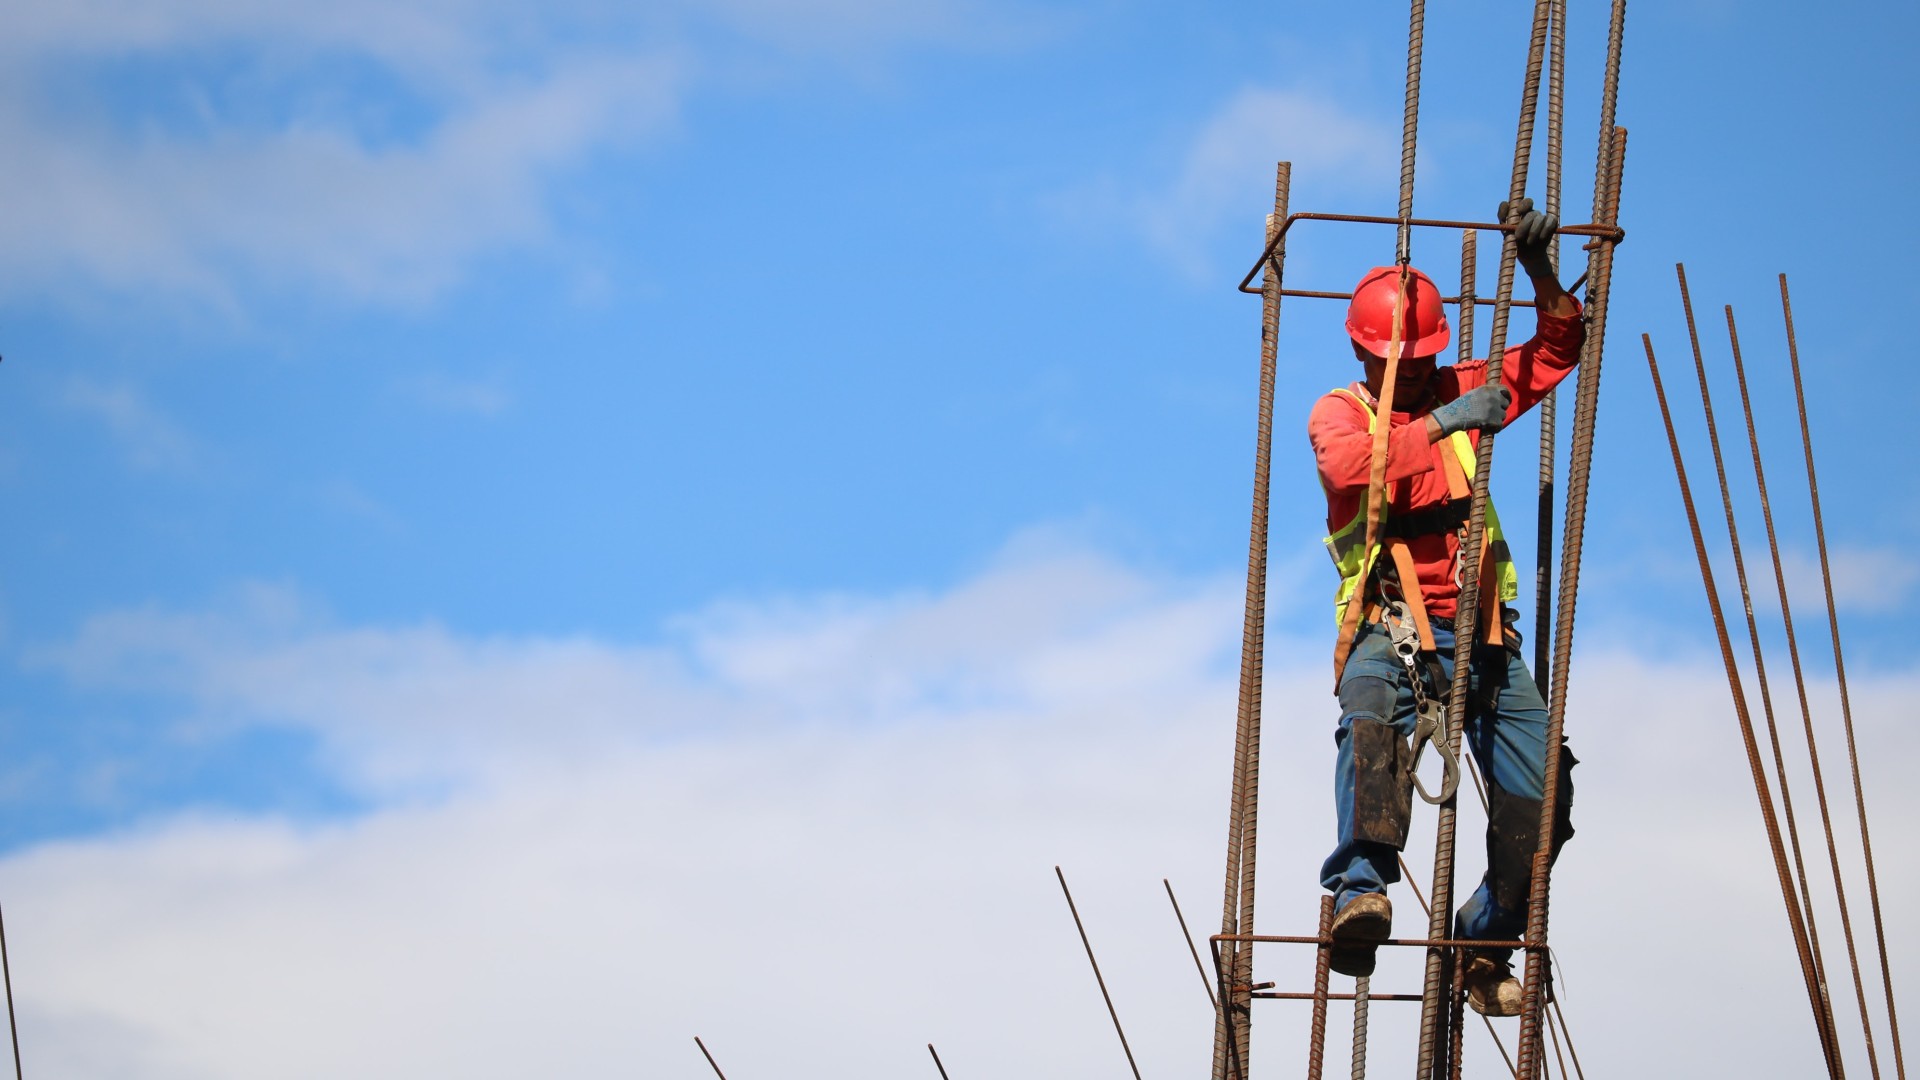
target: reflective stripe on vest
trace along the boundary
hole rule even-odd
[[[1378,542],[1369,550],[1365,550],[1366,506],[1364,497],[1354,519],[1323,540],[1342,578],[1335,598],[1335,622],[1339,623],[1350,596],[1369,576],[1383,548]],[[1493,558],[1500,602],[1512,602],[1518,597],[1518,575],[1490,498],[1486,504],[1485,533],[1488,544],[1487,555]],[[1455,432],[1447,440],[1470,483],[1475,474],[1477,462],[1472,442],[1464,432]],[[1336,388],[1332,393],[1341,394],[1357,403],[1368,418],[1368,431],[1372,432],[1376,419],[1373,409],[1363,398],[1346,388]],[[1383,510],[1380,533],[1385,534],[1386,518]]]

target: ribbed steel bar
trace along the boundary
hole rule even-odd
[[[1328,1011],[1331,950],[1330,937],[1334,900],[1332,896],[1323,896],[1320,901],[1318,931],[1310,1032],[1307,1080],[1321,1080],[1323,1072],[1326,1024]]]
[[[1794,808],[1770,693],[1770,685],[1760,639],[1724,460],[1683,264],[1676,267],[1718,482],[1720,487],[1735,569],[1755,664],[1755,674],[1781,798],[1781,813],[1784,817],[1802,918],[1807,928],[1806,940],[1801,943],[1803,964],[1811,964],[1805,974],[1819,994],[1820,1013],[1830,1054],[1838,1055],[1824,969]],[[1737,335],[1732,339],[1737,353]]]
[[[942,1080],[949,1080],[948,1075],[940,1058],[935,1049],[933,1044],[929,1043],[927,1047],[932,1058],[936,1065]]]
[[[1087,934],[1061,868],[1056,865],[1055,870],[1088,958],[1107,1009],[1130,1067],[1136,1080],[1140,1080],[1140,1075],[1122,1026],[1099,968]]]
[[[1293,225],[1300,221],[1320,221],[1348,223],[1402,225],[1417,228],[1470,229],[1511,234],[1518,226],[1513,222],[1481,222],[1451,219],[1434,219],[1333,213],[1299,212],[1284,217],[1279,232],[1263,250],[1240,282],[1239,292],[1259,294],[1260,288],[1251,287],[1251,283],[1269,260],[1277,243],[1289,233]],[[1561,236],[1581,236],[1618,242],[1624,240],[1624,231],[1616,226],[1591,223],[1563,224],[1558,231]]]
[[[1417,136],[1423,44],[1425,0],[1411,0],[1406,74],[1403,99],[1403,139],[1400,176],[1399,215],[1402,220],[1397,233],[1396,256],[1398,264],[1407,265],[1411,260],[1410,247],[1411,227],[1408,223],[1412,215],[1417,149]]]
[[[1548,393],[1538,407],[1540,437],[1536,527],[1537,532],[1533,679],[1543,695],[1549,692],[1551,676],[1553,556],[1555,488],[1557,391]],[[1556,219],[1561,215],[1566,15],[1566,0],[1553,0],[1550,27],[1547,127],[1547,144],[1545,208]],[[1561,241],[1556,234],[1549,249],[1549,259],[1557,280],[1559,274]]]
[[[1461,587],[1455,615],[1456,635],[1453,679],[1447,712],[1448,737],[1456,742],[1466,716],[1474,653],[1479,640],[1481,549],[1485,539],[1486,509],[1495,438],[1489,431],[1480,434],[1468,523],[1460,551]],[[1521,96],[1508,199],[1514,211],[1525,194],[1544,64],[1552,0],[1536,0],[1526,73]],[[1428,950],[1416,1075],[1421,1080],[1448,1076],[1451,1070],[1439,1038],[1451,1011],[1451,958],[1440,948]],[[1439,808],[1428,937],[1446,938],[1452,911],[1452,881],[1455,857],[1455,800],[1449,800]],[[1504,233],[1487,360],[1486,384],[1500,384],[1518,249],[1511,233]],[[1517,222],[1519,216],[1510,209],[1509,218]]]
[[[1570,442],[1566,501],[1554,642],[1553,679],[1548,697],[1548,719],[1539,838],[1532,865],[1526,940],[1540,948],[1528,952],[1525,967],[1518,1056],[1521,1078],[1533,1080],[1542,1063],[1540,1030],[1546,972],[1542,962],[1548,931],[1553,837],[1558,818],[1560,767],[1564,746],[1564,725],[1586,517],[1615,245],[1601,242],[1590,254],[1588,270],[1587,333],[1583,343]],[[1618,222],[1627,144],[1626,128],[1614,127],[1605,161],[1606,171],[1596,188],[1597,214],[1612,222]],[[1610,68],[1617,75],[1618,39],[1610,42]],[[1619,19],[1624,0],[1616,0],[1616,32],[1621,26]],[[1611,83],[1602,114],[1611,115]]]
[[[0,916],[0,974],[4,979],[12,1051],[16,1072],[16,1080],[23,1080],[23,1076],[13,993],[11,985],[10,964],[3,916]]]
[[[1370,977],[1363,976],[1356,978],[1356,987],[1353,995],[1354,1011],[1352,1026],[1352,1053],[1350,1075],[1353,1080],[1365,1080],[1366,1075],[1370,992]],[[1396,995],[1386,995],[1392,999]]]
[[[695,1036],[694,1040],[716,1075],[722,1080],[726,1080],[725,1075],[699,1036]]]
[[[1793,890],[1770,791],[1722,608],[1663,385],[1649,335],[1641,335],[1671,451],[1700,570],[1750,770],[1794,939],[1800,951],[1803,975],[1807,976],[1809,1000],[1830,1075],[1835,1075],[1833,1058],[1827,1053],[1827,1030],[1820,1020],[1819,997],[1810,977],[1805,931]]]
[[[1852,781],[1867,877],[1897,1075],[1904,1080],[1904,1065],[1867,815],[1859,767],[1834,596],[1806,406],[1786,274],[1779,277],[1791,368],[1795,387],[1813,515],[1820,558]]]
[[[1543,941],[1547,930],[1552,836],[1557,814],[1559,768],[1585,512],[1614,247],[1610,242],[1591,246],[1585,278],[1591,282],[1587,307],[1588,327],[1575,394],[1575,416],[1569,454],[1568,482],[1552,661],[1536,671],[1549,704],[1549,725],[1540,844],[1535,855],[1527,931],[1529,941]],[[1623,49],[1626,0],[1613,0],[1602,86],[1593,193],[1593,216],[1617,228],[1625,149],[1625,131],[1616,125],[1618,86]],[[1533,1080],[1540,1068],[1539,1038],[1544,971],[1537,954],[1527,954],[1517,1074],[1523,1080]]]
[[[1269,266],[1262,304],[1261,368],[1243,630],[1243,642],[1227,873],[1223,901],[1223,931],[1247,933],[1253,930],[1256,876],[1258,788],[1269,524],[1269,493],[1273,413],[1284,247],[1280,246]],[[1243,1076],[1229,1072],[1229,1059],[1248,1060],[1250,1041],[1250,999],[1241,991],[1217,1003],[1214,1075],[1219,1080]],[[1276,169],[1275,209],[1267,224],[1270,234],[1287,213],[1291,164],[1282,162]],[[1252,949],[1236,946],[1232,953],[1231,986],[1251,984]]]
[[[1204,964],[1198,955],[1197,949],[1168,879],[1162,879],[1185,941],[1188,945],[1211,1006],[1217,1010],[1219,1001],[1215,998],[1211,981],[1207,977]]]
[[[1734,364],[1780,605],[1822,827],[1871,1073],[1878,1080],[1880,1072],[1872,1025],[1859,963],[1819,753],[1771,506],[1745,369],[1732,307],[1725,309]],[[1799,864],[1800,856],[1796,834],[1794,854],[1801,878],[1812,952],[1837,1050],[1838,1032],[1810,897],[1806,895],[1808,874]],[[1784,800],[1786,788],[1783,772],[1782,791]],[[1789,825],[1794,824],[1789,810]]]

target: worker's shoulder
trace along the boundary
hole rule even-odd
[[[1366,395],[1355,383],[1330,389],[1316,400],[1309,415],[1312,420],[1332,419],[1344,416],[1366,417],[1370,410],[1370,404]]]

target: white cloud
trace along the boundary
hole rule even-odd
[[[1166,185],[1159,190],[1097,199],[1185,269],[1198,275],[1209,270],[1207,254],[1222,228],[1233,223],[1258,235],[1259,223],[1272,208],[1275,161],[1292,161],[1296,180],[1291,199],[1296,209],[1304,204],[1302,194],[1379,190],[1398,176],[1398,133],[1380,120],[1358,114],[1339,101],[1314,91],[1248,87],[1235,94],[1199,124]]]
[[[154,4],[86,0],[60,5],[6,4],[10,32],[0,51],[0,131],[14,164],[0,176],[0,198],[11,208],[0,225],[0,289],[55,292],[71,284],[188,295],[231,307],[256,287],[311,288],[353,301],[411,305],[431,298],[462,278],[479,256],[503,250],[538,250],[557,241],[550,210],[552,184],[594,156],[672,127],[696,75],[752,41],[799,53],[863,49],[988,36],[971,4],[897,5],[857,0],[737,0],[714,10],[686,3],[626,10],[585,2],[529,8],[493,0],[426,0],[279,5],[207,0]]]
[[[191,471],[201,457],[193,439],[176,423],[157,408],[136,387],[124,382],[103,382],[76,376],[65,387],[64,401],[68,406],[90,416],[103,424],[131,464],[140,470],[177,473]]]
[[[96,620],[71,644],[42,656],[80,684],[175,696],[228,723],[293,723],[318,734],[333,766],[378,798],[373,812],[323,826],[295,827],[268,817],[183,816],[115,836],[44,845],[1,862],[29,1066],[52,1075],[172,1077],[702,1075],[692,1035],[702,1034],[730,1074],[837,1078],[923,1074],[930,1040],[956,1075],[1109,1077],[1121,1061],[1050,870],[1064,862],[1135,1049],[1150,1076],[1205,1068],[1211,1019],[1157,879],[1171,876],[1197,933],[1210,926],[1233,718],[1238,582],[1161,580],[1082,552],[1015,558],[940,594],[736,605],[684,620],[663,644],[463,637],[441,628],[338,628],[276,589],[215,614],[126,613]],[[1555,934],[1583,1061],[1598,1074],[1809,1074],[1817,1065],[1725,694],[1711,660],[1582,653],[1574,683],[1580,834],[1556,877]],[[1318,896],[1312,879],[1331,827],[1326,792],[1332,708],[1317,617],[1306,639],[1270,639],[1261,835],[1262,929],[1305,931]],[[1917,748],[1904,708],[1920,681],[1911,673],[1855,683],[1873,807],[1886,823],[1920,810],[1889,770]],[[1304,1009],[1264,1002],[1255,1053],[1275,1071],[1297,1062]],[[1374,1068],[1392,1070],[1413,1046],[1412,1011],[1383,1002],[1374,1012]],[[1882,845],[1880,881],[1888,911],[1909,910],[1920,866],[1908,845]],[[1258,975],[1304,989],[1311,957],[1273,946]],[[1920,953],[1912,930],[1893,926],[1896,966]],[[1396,990],[1418,979],[1407,956],[1375,985]],[[1430,867],[1425,817],[1409,862]],[[1418,911],[1402,890],[1402,931],[1415,933]],[[1693,995],[1688,1009],[1649,1009],[1679,992]],[[1470,1052],[1493,1056],[1475,1024]]]

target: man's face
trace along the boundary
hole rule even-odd
[[[1430,355],[1422,357],[1402,357],[1397,370],[1394,400],[1403,408],[1419,404],[1425,388],[1435,369],[1435,357]],[[1386,362],[1384,358],[1375,356],[1355,342],[1353,346],[1357,357],[1365,364],[1367,385],[1378,393],[1385,373]]]

